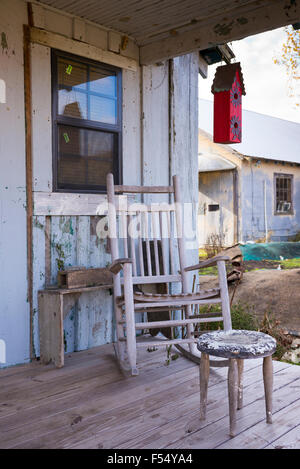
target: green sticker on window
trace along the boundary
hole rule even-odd
[[[72,71],[72,67],[73,66],[69,65],[68,66],[66,69],[66,73],[69,75],[70,75]]]
[[[65,133],[63,135],[66,143],[69,143],[70,140],[68,135],[69,134]]]

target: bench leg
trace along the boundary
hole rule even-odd
[[[206,416],[207,398],[207,393],[209,377],[210,366],[209,363],[209,355],[202,352],[201,354],[200,365],[200,420],[205,420]]]
[[[238,374],[238,389],[237,408],[238,410],[242,408],[243,406],[243,376],[244,364],[244,360],[240,359],[237,360]]]
[[[230,435],[231,437],[235,436],[236,424],[236,412],[237,408],[238,390],[238,367],[236,359],[229,359],[228,380],[228,388],[229,408],[230,430]]]
[[[60,368],[64,366],[64,341],[63,318],[63,295],[52,293],[41,292],[38,297],[39,313],[39,325],[40,347],[40,355],[41,363],[46,364],[54,362],[56,367]]]
[[[272,356],[268,356],[264,358],[263,363],[263,375],[265,395],[266,415],[266,422],[270,424],[272,423],[272,403],[273,381],[273,369]]]

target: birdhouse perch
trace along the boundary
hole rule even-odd
[[[214,142],[226,144],[241,143],[242,137],[242,95],[246,94],[244,86],[243,77],[240,63],[235,63],[226,65],[217,68],[211,90],[214,95]]]

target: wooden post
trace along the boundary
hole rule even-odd
[[[138,371],[136,365],[136,334],[135,323],[134,302],[133,295],[132,272],[132,263],[124,263],[123,270],[124,268],[124,290],[125,310],[126,328],[127,348],[127,352],[132,375],[138,375]]]
[[[230,435],[231,437],[235,436],[236,424],[236,411],[237,407],[238,385],[237,386],[238,377],[237,360],[233,359],[229,359],[228,380],[228,387],[229,407],[230,429]]]
[[[266,422],[270,424],[272,423],[272,403],[273,381],[273,369],[272,356],[268,356],[264,358],[263,363],[263,374],[265,394],[266,416]]]
[[[232,329],[231,317],[230,308],[229,294],[228,292],[227,277],[225,263],[225,261],[217,261],[218,275],[220,289],[220,293],[222,302],[222,312],[224,324],[224,330],[227,331]]]
[[[206,416],[207,400],[207,395],[209,376],[210,367],[209,360],[209,355],[205,353],[201,352],[200,369],[200,420],[205,420]]]
[[[39,320],[40,353],[40,359],[43,364],[47,364],[53,361],[58,369],[64,366],[64,340],[63,317],[63,295],[54,293],[40,292],[38,296]]]
[[[114,181],[113,176],[111,173],[107,175],[107,186],[108,208],[109,235],[112,261],[116,260],[119,256],[118,242],[117,237],[116,212],[115,196],[114,187]],[[121,296],[121,288],[120,273],[113,275],[114,308],[116,321],[117,345],[117,351],[120,364],[125,361],[125,343],[120,342],[120,339],[124,337],[124,333],[123,328],[120,322],[122,319],[122,315],[121,310],[116,301],[116,297]]]
[[[30,359],[34,358],[33,335],[33,245],[32,247],[33,239],[33,198],[32,185],[33,177],[32,154],[32,120],[31,73],[31,61],[30,38],[30,27],[24,24],[23,29],[24,76],[25,115],[25,134],[26,156],[26,204],[27,226],[27,285],[28,293],[27,293],[30,311]],[[30,22],[30,5],[28,12]]]
[[[242,408],[243,404],[243,376],[244,364],[244,360],[240,359],[237,360],[238,370],[238,397],[237,408],[238,410]]]

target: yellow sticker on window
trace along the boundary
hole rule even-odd
[[[67,133],[64,133],[63,136],[65,140],[66,143],[69,143],[70,139]]]
[[[69,65],[68,66],[66,69],[66,73],[69,75],[70,75],[72,71],[72,67],[73,66]]]

